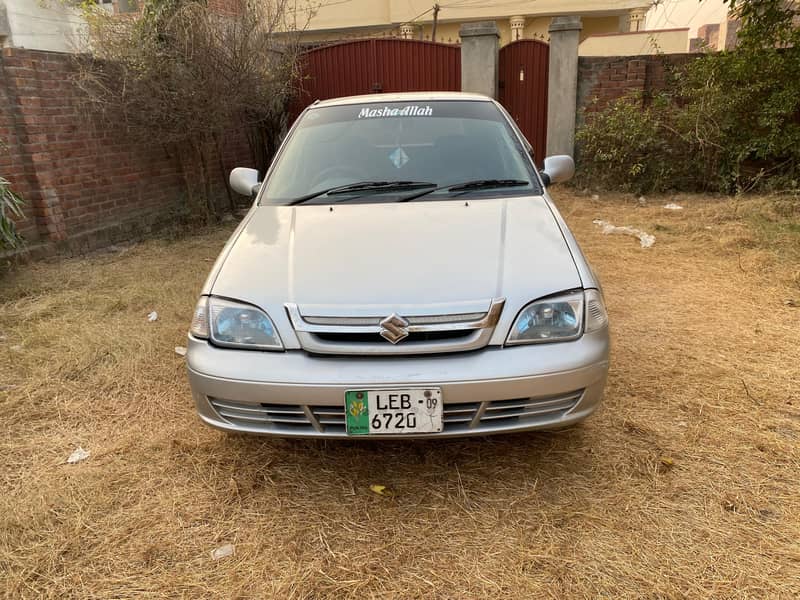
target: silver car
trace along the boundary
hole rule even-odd
[[[207,424],[227,431],[294,437],[357,438],[455,437],[562,427],[583,420],[600,405],[609,365],[608,319],[599,283],[547,192],[548,185],[570,178],[575,168],[571,157],[548,157],[541,172],[535,167],[530,146],[501,105],[485,96],[453,93],[415,93],[352,97],[318,102],[306,109],[289,132],[262,183],[252,169],[235,169],[230,176],[232,188],[255,197],[252,207],[222,251],[205,284],[195,310],[188,341],[188,374],[199,417]]]

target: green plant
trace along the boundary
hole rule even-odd
[[[577,136],[582,168],[591,181],[601,181],[606,187],[636,191],[661,191],[672,188],[687,190],[707,189],[729,193],[756,190],[797,192],[800,185],[800,39],[798,4],[781,0],[725,0],[741,22],[736,50],[705,53],[676,74],[670,88],[647,104],[640,98],[626,98],[610,105],[605,111],[589,116]]]
[[[685,148],[684,140],[675,129],[676,111],[667,98],[660,96],[648,106],[643,106],[641,96],[628,96],[613,102],[602,111],[588,117],[587,124],[577,132],[580,167],[577,184],[592,188],[599,187],[637,193],[659,192],[679,188],[702,188],[702,182],[697,180],[694,170],[683,155]]]
[[[12,191],[10,186],[10,182],[4,178],[0,176],[0,247],[11,249],[17,248],[21,246],[24,240],[18,232],[14,221],[24,218],[22,207],[24,203],[21,197]]]
[[[25,218],[22,209],[24,202],[21,197],[11,189],[11,183],[5,178],[0,175],[0,249],[15,249],[20,247],[24,243],[24,239],[18,232],[16,228],[16,221]],[[4,143],[0,139],[0,150],[5,151],[6,147]]]
[[[800,156],[800,33],[794,21],[800,14],[792,4],[777,0],[752,0],[747,2],[730,2],[742,21],[738,46],[735,51],[710,54],[690,64],[684,75],[680,91],[685,105],[682,128],[695,146],[701,149],[707,163],[708,175],[720,191],[735,192],[756,189],[796,189]]]

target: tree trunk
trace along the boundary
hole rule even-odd
[[[193,182],[187,167],[185,154],[180,147],[176,149],[176,153],[184,181],[186,193],[186,199],[182,208],[184,208],[186,213],[187,224],[192,217],[197,204],[195,195],[193,191]]]
[[[211,187],[211,179],[208,167],[208,163],[206,154],[209,143],[207,139],[202,139],[196,147],[201,169],[201,179],[204,191],[206,214],[207,215],[206,222],[209,223],[219,221]]]
[[[229,202],[229,207],[233,215],[236,209],[235,201],[230,189],[229,182],[222,156],[222,149],[218,134],[212,134],[215,146],[220,172]]]

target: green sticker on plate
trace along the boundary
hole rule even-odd
[[[347,429],[348,434],[353,435],[364,435],[369,434],[369,422],[367,392],[361,391],[349,391],[345,393],[345,409]]]

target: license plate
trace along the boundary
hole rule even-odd
[[[346,391],[345,396],[345,410],[347,431],[348,435],[413,434],[424,433],[442,432],[442,407],[441,390],[437,388],[419,389],[365,390]]]

